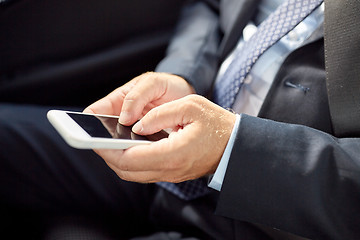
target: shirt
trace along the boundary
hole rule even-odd
[[[247,76],[234,102],[233,109],[236,113],[245,113],[253,116],[257,116],[274,79],[279,69],[287,56],[298,48],[302,46],[315,30],[323,24],[324,18],[324,4],[323,3],[293,29],[265,52],[256,62]],[[231,62],[234,58],[233,54],[237,48],[241,47],[244,42],[248,40],[256,32],[258,23],[262,21],[281,4],[282,0],[271,1],[267,0],[262,0],[259,6],[259,11],[255,18],[255,23],[251,22],[244,28],[242,37],[234,50],[223,63],[220,68],[216,81],[220,79]],[[219,165],[208,186],[219,191],[220,191],[227,166],[234,143],[236,134],[240,124],[240,118],[237,116],[233,130]]]

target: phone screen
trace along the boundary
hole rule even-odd
[[[117,117],[106,117],[81,114],[71,113],[66,113],[79,125],[92,137],[107,138],[111,138],[133,140],[140,140],[155,141],[159,140],[168,136],[168,135],[165,131],[161,131],[157,133],[150,135],[142,136],[138,135],[131,131],[132,126],[125,126],[120,124]]]

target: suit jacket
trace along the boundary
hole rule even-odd
[[[258,116],[254,117],[242,115],[240,125],[218,201],[216,214],[233,219],[236,227],[243,221],[258,223],[306,237],[317,239],[356,239],[360,237],[360,139],[356,137],[348,138],[339,138],[335,136],[329,106],[325,68],[323,31],[319,28],[306,44],[289,55],[281,67],[275,79]],[[176,34],[168,50],[168,54],[158,66],[157,71],[170,72],[184,77],[194,86],[198,93],[209,96],[214,78],[220,63],[236,44],[243,29],[256,10],[258,1],[250,0],[224,0],[222,1],[200,1],[191,3],[184,12]],[[286,82],[302,85],[311,89],[307,93],[295,88],[288,87]],[[360,5],[357,1],[337,1],[340,6],[342,2],[358,10]],[[325,21],[334,21],[334,14],[326,14]]]

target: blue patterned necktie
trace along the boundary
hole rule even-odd
[[[259,26],[258,30],[250,40],[244,44],[242,48],[237,53],[233,61],[225,72],[223,78],[215,84],[214,101],[226,109],[231,107],[240,88],[246,76],[255,62],[264,52],[292,29],[307,16],[318,6],[321,4],[322,0],[287,0],[281,5]],[[158,185],[184,200],[191,200],[203,196],[211,191],[207,186],[207,180],[204,178],[178,183],[159,182]]]
[[[178,197],[184,200],[191,200],[205,195],[210,192],[210,190],[207,186],[207,179],[205,178],[201,178],[193,180],[179,183],[160,182],[156,183],[161,187],[174,194]]]
[[[266,50],[277,42],[297,25],[324,1],[320,0],[287,0],[282,4],[264,21],[260,24],[257,31],[235,54],[234,60],[233,60],[224,74],[216,83],[214,89],[214,102],[225,108],[231,108],[240,89],[247,75],[250,71],[252,67],[258,59]]]

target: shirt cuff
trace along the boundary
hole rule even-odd
[[[226,147],[224,153],[216,170],[208,186],[218,191],[220,191],[222,186],[223,181],[226,171],[227,167],[235,140],[240,123],[240,115],[236,114],[236,120],[233,129]]]

